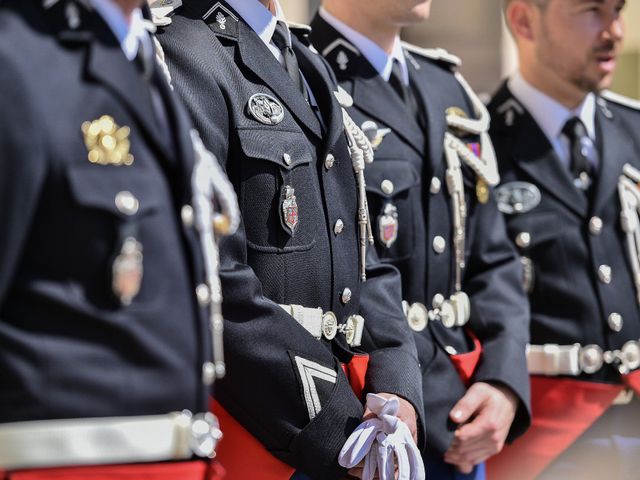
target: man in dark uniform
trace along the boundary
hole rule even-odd
[[[164,49],[175,89],[183,96],[208,147],[222,160],[240,199],[243,224],[238,234],[224,242],[221,274],[224,298],[226,351],[229,358],[229,373],[216,389],[225,437],[219,456],[231,478],[289,478],[296,470],[317,479],[343,478],[346,472],[338,463],[338,453],[363,417],[361,391],[398,395],[401,400],[401,416],[415,432],[415,408],[422,403],[419,367],[414,343],[402,312],[399,275],[394,268],[377,263],[373,249],[365,269],[364,247],[368,241],[364,188],[361,197],[353,170],[361,170],[366,139],[351,126],[347,140],[341,105],[350,99],[338,90],[327,66],[288,29],[277,2],[189,0],[163,20],[170,25],[158,37]],[[363,367],[368,355],[366,378],[357,386],[357,368]]]
[[[633,372],[640,364],[640,337],[638,233],[638,197],[640,139],[638,106],[602,91],[610,85],[623,38],[621,12],[625,1],[548,0],[544,1],[515,0],[506,2],[506,18],[517,43],[521,68],[502,85],[489,106],[493,118],[491,132],[501,169],[502,185],[496,190],[500,208],[506,215],[509,235],[523,256],[526,286],[530,297],[532,320],[528,362],[531,375],[533,419],[530,431],[495,459],[490,468],[497,478],[637,478],[640,467],[640,403],[630,388],[639,384]]]
[[[427,420],[426,472],[434,478],[483,478],[483,467],[473,468],[501,449],[505,440],[520,435],[528,425],[528,387],[524,351],[527,340],[528,317],[526,298],[519,284],[520,266],[489,188],[498,179],[492,149],[487,137],[488,115],[481,103],[456,71],[460,60],[441,50],[423,50],[400,42],[400,27],[429,17],[430,1],[414,1],[326,0],[312,24],[312,43],[331,64],[342,87],[354,97],[353,118],[370,138],[376,150],[374,163],[366,169],[367,190],[379,257],[401,270],[408,321],[414,330],[422,367],[425,416]],[[429,346],[433,341],[437,346],[435,354]]]
[[[188,115],[154,65],[154,48],[137,1],[12,1],[0,4],[0,225],[0,478],[52,478],[193,479],[218,478],[205,461],[191,461],[194,454],[211,458],[220,433],[207,407],[216,368],[222,373],[221,351],[213,352],[210,332],[211,296],[202,295],[215,287],[211,217],[191,202],[213,205],[210,189],[218,189],[223,173],[193,135]],[[217,200],[228,206],[236,199],[231,195]],[[192,178],[196,164],[202,171]]]

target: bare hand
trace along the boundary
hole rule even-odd
[[[466,474],[471,473],[475,465],[479,464],[502,450],[518,407],[518,399],[508,387],[479,382],[474,384],[469,388],[464,397],[459,400],[450,413],[451,420],[460,425],[455,433],[453,443],[443,457],[445,461],[456,466],[461,472]]]

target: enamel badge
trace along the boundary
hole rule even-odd
[[[282,122],[284,118],[284,108],[277,99],[267,94],[260,93],[252,96],[249,100],[247,107],[249,112],[253,118],[266,125],[276,125]]]
[[[391,129],[387,128],[379,128],[377,124],[371,120],[367,120],[361,125],[361,129],[370,142],[374,151],[378,149],[385,137],[390,133],[391,133]]]
[[[130,305],[132,301],[139,293],[143,276],[143,263],[142,244],[132,237],[129,237],[124,241],[119,254],[114,261],[112,268],[112,286],[114,294],[120,301],[122,305],[126,306]]]
[[[129,166],[133,164],[134,158],[130,153],[130,143],[129,138],[130,132],[130,128],[126,126],[121,127],[117,125],[112,117],[108,115],[104,115],[97,120],[84,122],[80,128],[84,136],[84,142],[88,152],[88,159],[91,163],[101,165]]]
[[[290,231],[292,235],[294,234],[299,222],[299,213],[295,193],[295,189],[288,185],[284,187],[284,197],[282,201],[282,209],[283,221]]]
[[[392,203],[387,203],[384,208],[382,213],[378,218],[378,228],[379,240],[386,248],[390,248],[397,239],[399,225],[398,220],[397,208]]]

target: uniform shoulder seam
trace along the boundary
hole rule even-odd
[[[410,52],[431,60],[442,62],[454,67],[459,67],[462,63],[461,59],[442,48],[423,48],[406,42],[402,42],[403,48]]]
[[[606,100],[611,102],[617,104],[627,107],[634,110],[640,111],[640,101],[618,94],[613,92],[609,90],[605,90],[601,92],[600,96]]]

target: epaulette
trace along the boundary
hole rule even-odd
[[[310,37],[312,29],[309,25],[286,21],[291,34],[295,35],[302,43],[308,47],[312,46],[311,45]]]
[[[458,67],[463,63],[460,58],[452,54],[441,48],[424,48],[405,42],[401,42],[404,49],[412,53],[426,58],[430,60],[446,64],[449,68]]]
[[[171,22],[171,18],[170,18],[174,11],[182,5],[182,0],[173,0],[169,1],[165,0],[146,0],[151,13],[151,21],[157,26],[168,26]]]
[[[600,93],[601,97],[610,102],[635,110],[640,111],[640,101],[618,94],[613,92],[609,90],[605,90]]]

